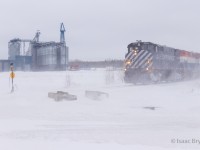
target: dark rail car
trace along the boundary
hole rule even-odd
[[[198,77],[200,74],[200,53],[196,53],[164,46],[163,46],[149,42],[145,42],[137,41],[139,42],[132,43],[128,45],[128,51],[125,57],[124,63],[125,77],[124,77],[126,82],[131,83],[148,83],[164,81],[175,81]]]

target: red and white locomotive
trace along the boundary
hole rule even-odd
[[[139,82],[144,83],[148,83],[164,81],[175,81],[198,77],[200,74],[200,53],[196,53],[164,46],[163,46],[149,42],[144,42],[138,41],[128,45],[128,51],[126,55],[125,56],[124,64],[125,76],[125,81],[131,83],[135,83]]]

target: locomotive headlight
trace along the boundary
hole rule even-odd
[[[135,48],[133,51],[134,56],[136,56],[138,52],[139,51]]]
[[[148,71],[149,69],[147,66],[146,70]]]
[[[127,61],[126,64],[127,65],[131,64],[131,61]]]

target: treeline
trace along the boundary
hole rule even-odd
[[[74,60],[69,62],[69,67],[76,68],[87,68],[85,69],[89,68],[87,69],[92,68],[102,68],[109,67],[118,68],[122,68],[123,66],[123,60],[112,60],[96,61],[84,61],[78,60]]]

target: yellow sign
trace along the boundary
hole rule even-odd
[[[15,73],[13,72],[11,72],[10,75],[11,78],[15,78]]]

